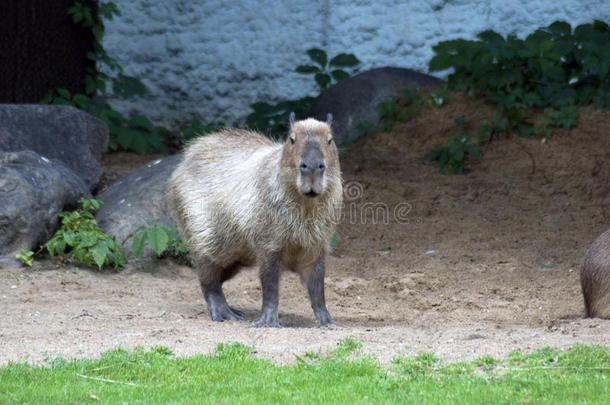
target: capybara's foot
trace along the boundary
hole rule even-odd
[[[227,320],[239,321],[243,321],[244,319],[243,315],[240,311],[236,311],[229,307],[225,305],[224,307],[217,307],[210,310],[210,315],[212,320],[216,322],[221,322]]]
[[[257,328],[265,327],[278,328],[282,328],[282,327],[279,323],[278,319],[276,314],[275,316],[263,313],[259,319],[252,324],[252,327]]]
[[[220,303],[212,301],[207,304],[210,310],[210,316],[214,322],[231,321],[244,321],[244,314],[240,311],[238,311],[230,307],[224,302]]]

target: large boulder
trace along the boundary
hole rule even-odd
[[[104,122],[79,109],[69,106],[54,105],[0,104],[0,151],[12,151],[31,150],[46,158],[59,160],[81,177],[91,191],[99,182],[103,171],[100,163],[103,153],[107,147],[109,136],[108,129]]]
[[[65,208],[73,208],[77,206],[77,202],[80,197],[90,197],[88,188],[79,176],[59,161],[52,161],[31,151],[9,152],[0,152],[0,262],[13,262],[15,254],[21,251],[22,246],[28,250],[38,249],[39,244],[49,239],[57,226],[59,211]]]
[[[360,125],[365,127],[371,125],[376,126],[380,120],[380,109],[378,105],[380,102],[387,101],[398,94],[401,89],[413,86],[442,86],[444,82],[440,79],[405,68],[383,67],[364,72],[339,82],[325,90],[320,96],[315,99],[310,107],[306,112],[305,116],[325,120],[328,113],[333,113],[333,134],[338,145],[352,142],[366,132]]]
[[[114,182],[102,193],[96,197],[104,203],[97,213],[96,217],[98,224],[108,235],[115,236],[117,241],[121,242],[132,232],[142,225],[146,225],[148,220],[160,219],[160,224],[173,227],[165,197],[167,190],[167,182],[173,171],[182,159],[183,154],[177,154],[153,161],[134,170],[124,177]],[[126,243],[126,248],[130,248],[131,240]]]

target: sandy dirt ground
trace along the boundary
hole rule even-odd
[[[168,259],[157,261],[132,261],[122,273],[83,268],[49,259],[40,260],[31,268],[11,267],[0,270],[0,365],[10,361],[44,362],[46,357],[92,357],[112,348],[162,345],[171,347],[178,356],[211,352],[218,343],[235,341],[254,346],[256,354],[285,364],[308,351],[325,352],[346,336],[362,341],[365,353],[373,353],[385,365],[395,356],[427,351],[451,361],[476,358],[485,355],[504,356],[514,349],[532,349],[547,346],[566,348],[578,343],[610,345],[610,320],[585,319],[578,274],[586,247],[610,224],[610,113],[581,108],[578,127],[569,131],[559,130],[547,142],[504,135],[496,137],[472,163],[467,175],[442,176],[435,163],[423,160],[423,155],[455,133],[454,119],[464,114],[472,125],[493,113],[492,106],[454,93],[455,103],[440,109],[421,109],[414,120],[386,132],[374,132],[345,151],[342,161],[345,181],[345,214],[337,232],[339,242],[327,264],[327,302],[330,313],[348,327],[317,327],[304,288],[294,274],[283,274],[280,295],[280,329],[254,329],[250,325],[260,312],[261,292],[256,269],[246,270],[224,285],[229,304],[245,312],[248,322],[211,323],[193,271]],[[126,154],[107,157],[105,165],[111,180],[141,162]]]

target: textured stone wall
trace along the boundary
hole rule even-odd
[[[294,73],[295,66],[308,61],[304,51],[314,46],[326,49],[331,56],[340,52],[353,52],[363,61],[362,70],[382,66],[400,66],[427,72],[427,64],[432,55],[432,46],[442,40],[457,38],[472,38],[480,31],[492,29],[503,34],[513,33],[522,37],[539,27],[561,19],[574,25],[590,22],[595,18],[610,22],[610,0],[434,0],[430,1],[392,0],[233,0],[229,1],[207,0],[114,0],[123,14],[108,23],[104,46],[125,68],[126,73],[140,78],[150,88],[150,95],[140,99],[127,101],[113,100],[115,107],[125,112],[144,112],[156,122],[171,125],[193,118],[206,122],[219,120],[229,124],[241,121],[250,112],[249,104],[258,101],[277,101],[283,98],[295,98],[317,93],[312,78]]]

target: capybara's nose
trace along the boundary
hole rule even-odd
[[[311,162],[302,161],[300,165],[300,170],[303,175],[312,174],[317,174],[319,175],[324,173],[325,169],[325,164],[323,161]]]

